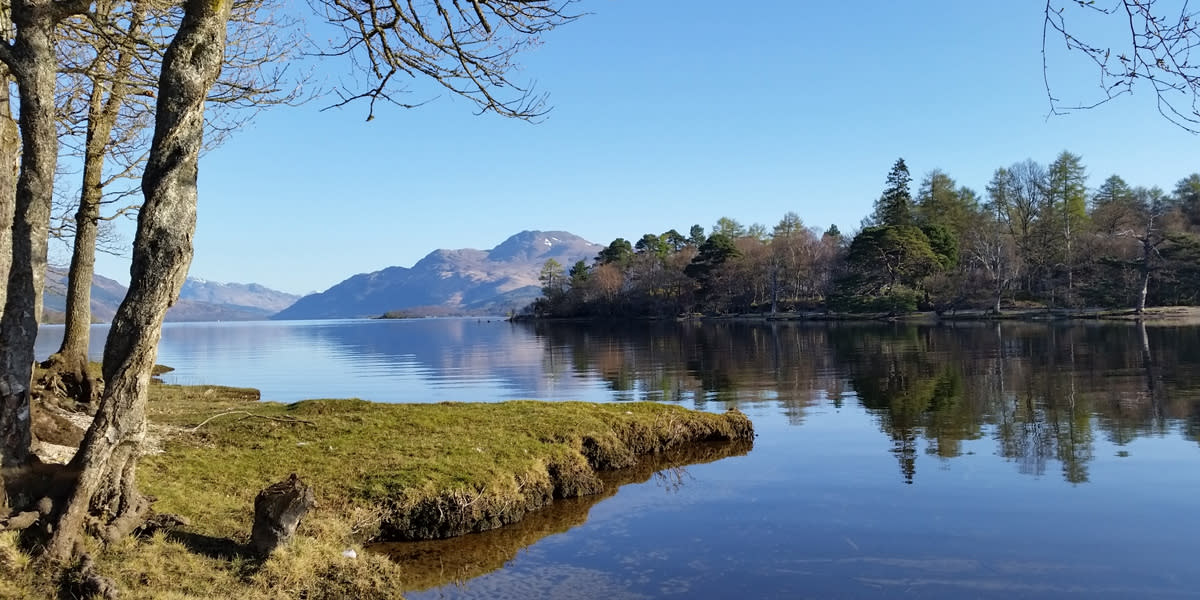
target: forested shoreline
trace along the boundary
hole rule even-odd
[[[1160,187],[1132,186],[1118,175],[1108,176],[1101,185],[1091,190],[1082,157],[1064,150],[1047,166],[1030,159],[997,169],[981,194],[959,184],[947,173],[935,169],[924,176],[913,196],[911,176],[903,159],[895,162],[872,212],[854,232],[808,227],[797,212],[787,212],[773,228],[757,223],[747,226],[724,216],[707,232],[697,223],[684,234],[672,229],[660,234],[646,233],[634,242],[617,237],[589,264],[582,260],[568,267],[549,260],[541,270],[542,296],[525,311],[533,317],[655,317],[819,311],[902,314],[920,310],[942,313],[970,309],[999,313],[1011,308],[1125,308],[1141,313],[1147,306],[1179,306],[1200,304],[1200,173],[1180,178],[1169,193]]]

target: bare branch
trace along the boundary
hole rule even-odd
[[[476,104],[479,113],[493,112],[502,116],[534,121],[548,113],[545,94],[536,93],[534,84],[519,85],[510,78],[518,68],[514,58],[522,51],[541,43],[540,35],[582,16],[568,11],[574,0],[449,0],[401,1],[309,0],[311,4],[341,35],[315,53],[320,56],[348,56],[362,81],[342,86],[338,93],[339,101],[326,108],[339,107],[362,99],[368,103],[368,120],[374,119],[376,103],[381,100],[404,107],[418,106],[426,101],[411,103],[397,101],[396,95],[407,90],[396,88],[400,73],[414,79],[428,79],[457,96],[463,97]]]
[[[206,419],[196,426],[188,430],[191,433],[195,433],[202,427],[217,418],[230,415],[239,414],[245,415],[240,420],[253,418],[292,424],[299,424],[316,425],[314,422],[289,416],[277,417],[256,414],[241,410],[235,410],[216,414]]]
[[[1200,63],[1191,62],[1191,52],[1200,48],[1200,12],[1191,10],[1186,1],[1182,2],[1177,15],[1158,14],[1158,0],[1119,0],[1107,5],[1077,0],[1047,0],[1045,5],[1042,48],[1044,84],[1050,104],[1050,115],[1058,115],[1096,107],[1133,92],[1136,87],[1147,88],[1154,93],[1157,110],[1167,120],[1192,133],[1200,133]],[[1048,51],[1051,38],[1063,40],[1067,51],[1082,54],[1094,65],[1098,76],[1096,96],[1091,100],[1073,103],[1065,103],[1051,91]],[[1083,38],[1077,21],[1068,22],[1068,16],[1099,17],[1098,21],[1120,20],[1123,33],[1112,44],[1107,40],[1088,41]]]

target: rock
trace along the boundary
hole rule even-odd
[[[345,550],[340,554],[344,557],[352,560],[357,558],[357,553],[353,548],[349,548]]]
[[[269,486],[260,492],[255,499],[255,517],[251,535],[251,548],[264,557],[291,539],[302,518],[316,503],[313,489],[300,481],[294,472],[287,480]]]

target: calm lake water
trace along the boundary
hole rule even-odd
[[[1200,598],[1200,328],[1016,324],[936,327],[861,325],[640,324],[636,326],[511,324],[495,320],[441,320],[171,324],[165,328],[158,362],[176,367],[170,382],[259,387],[267,400],[354,396],[383,402],[490,401],[518,398],[603,401],[657,400],[718,412],[736,406],[753,418],[759,436],[752,447],[705,447],[613,475],[605,494],[559,504],[513,527],[450,541],[400,545],[391,552],[413,569],[414,598]],[[39,343],[40,355],[51,353],[62,328],[47,326]]]

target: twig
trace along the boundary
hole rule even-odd
[[[206,424],[219,417],[235,414],[241,414],[245,415],[242,420],[249,418],[254,418],[294,424],[301,423],[314,426],[317,424],[311,421],[288,416],[282,417],[276,417],[254,414],[247,411],[239,410],[234,411],[228,411],[214,415],[206,419],[196,426],[188,431],[193,434]]]

